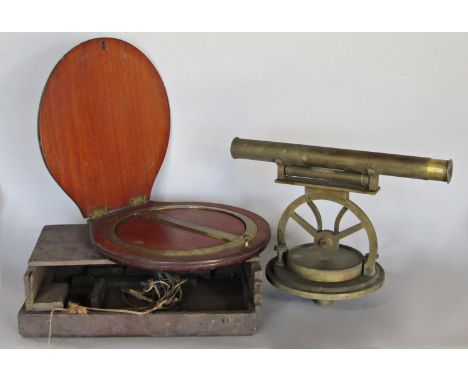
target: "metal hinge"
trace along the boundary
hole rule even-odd
[[[105,206],[100,207],[94,208],[89,211],[88,215],[90,219],[97,219],[107,214],[107,207]]]
[[[140,196],[135,196],[130,198],[129,200],[129,204],[132,206],[137,206],[145,204],[148,200],[149,199],[145,196],[147,195],[138,195]]]

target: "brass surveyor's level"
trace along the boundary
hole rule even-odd
[[[349,199],[349,192],[375,194],[379,189],[378,183],[379,175],[384,175],[450,182],[453,168],[452,161],[418,157],[331,148],[235,138],[231,145],[232,158],[236,158],[273,162],[278,165],[278,176],[276,182],[304,186],[305,194],[292,202],[284,211],[280,218],[277,231],[276,257],[269,262],[266,271],[267,278],[273,285],[291,294],[312,299],[320,305],[329,305],[335,300],[358,298],[378,289],[384,284],[384,269],[376,262],[378,255],[378,246],[376,233],[370,220],[362,210]],[[313,242],[305,244],[289,249],[286,243],[285,230],[290,218],[313,237]],[[333,230],[323,229],[321,215],[315,203],[318,200],[331,201],[342,206],[335,220]],[[369,243],[369,252],[365,255],[351,247],[339,243],[341,240],[364,229]],[[316,226],[312,225],[295,211],[304,204],[308,205],[316,220]],[[348,210],[355,215],[359,223],[341,231],[340,226],[343,217]]]

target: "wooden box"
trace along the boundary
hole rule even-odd
[[[200,336],[223,335],[250,335],[256,332],[257,315],[256,310],[261,303],[261,269],[257,256],[240,264],[210,271],[204,271],[180,274],[189,281],[184,285],[182,301],[172,308],[140,316],[122,313],[106,312],[89,312],[85,314],[73,314],[61,311],[53,311],[51,335],[58,337],[89,336]],[[50,225],[44,227],[30,258],[24,278],[25,292],[25,302],[18,314],[18,327],[21,335],[27,337],[48,337],[52,309],[63,308],[70,301],[90,306],[115,307],[119,306],[119,288],[123,285],[133,286],[150,275],[150,271],[121,266],[102,256],[91,245],[86,224],[72,225]]]

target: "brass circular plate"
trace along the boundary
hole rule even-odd
[[[89,224],[91,243],[105,256],[121,265],[149,270],[175,272],[191,272],[216,269],[222,267],[238,264],[259,254],[266,246],[270,237],[270,228],[264,219],[250,211],[227,205],[197,202],[163,202],[149,201],[144,204],[114,211],[100,218],[89,220]]]
[[[241,246],[245,246],[257,233],[257,227],[254,221],[248,217],[240,213],[222,208],[200,205],[191,205],[187,204],[179,205],[174,205],[152,206],[147,208],[143,207],[136,210],[129,210],[127,214],[117,214],[114,219],[109,219],[104,226],[103,230],[105,239],[137,254],[165,256],[191,256],[210,255]],[[207,227],[198,226],[185,222],[185,225],[190,229],[194,229],[203,230],[205,234],[216,237],[216,235],[223,234],[227,236],[226,243],[210,247],[202,248],[195,248],[188,250],[164,250],[153,248],[149,248],[139,244],[125,241],[117,233],[117,227],[131,217],[142,216],[149,219],[154,218],[162,219],[160,212],[175,209],[187,209],[215,211],[233,216],[243,222],[245,226],[245,231],[240,235],[231,235],[225,232],[216,231]],[[172,220],[168,223],[174,224]],[[179,221],[178,224],[184,224]]]
[[[340,282],[350,280],[359,276],[362,272],[364,257],[360,252],[353,248],[344,245],[340,245],[335,249],[323,248],[317,245],[311,244],[302,245],[294,248],[288,252],[286,260],[286,267],[307,280],[323,282]]]
[[[350,280],[339,282],[322,282],[309,280],[305,279],[290,269],[284,264],[280,264],[275,257],[269,261],[266,270],[266,275],[269,282],[276,287],[292,295],[315,300],[345,300],[363,297],[364,296],[379,289],[383,286],[385,273],[382,267],[376,262],[375,273],[372,277],[361,274],[357,277]]]

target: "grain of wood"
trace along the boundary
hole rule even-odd
[[[30,308],[31,311],[46,311],[50,312],[51,310],[56,309],[63,308],[68,294],[69,286],[67,283],[52,283],[50,284],[42,285],[36,298],[32,304]]]
[[[25,297],[26,310],[32,310],[33,305],[37,295],[40,287],[46,274],[46,269],[39,267],[29,267],[25,273],[24,277]]]
[[[78,206],[84,217],[89,217],[93,209],[104,207],[109,211],[128,206],[132,197],[144,196],[149,197],[156,176],[164,160],[169,138],[170,122],[169,103],[164,85],[156,69],[147,57],[134,46],[121,40],[110,38],[97,38],[85,42],[72,49],[56,65],[45,86],[40,104],[38,122],[39,141],[43,157],[49,171],[56,181]]]

